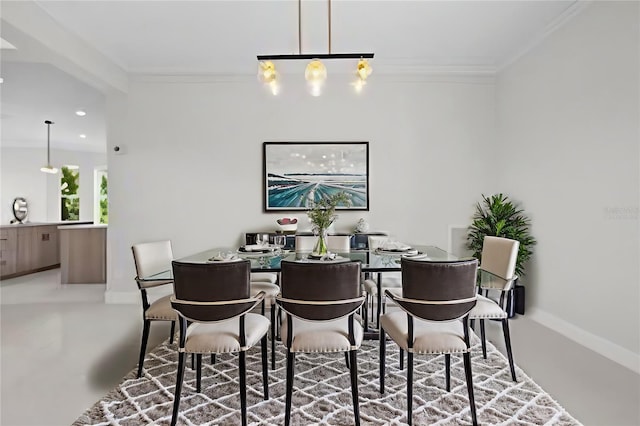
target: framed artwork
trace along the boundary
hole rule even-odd
[[[351,198],[351,206],[338,206],[337,210],[369,210],[369,163],[368,142],[263,142],[264,211],[284,211],[307,210],[313,202],[342,191]]]

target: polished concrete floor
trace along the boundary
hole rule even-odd
[[[107,305],[103,304],[104,285],[60,285],[60,270],[52,270],[0,282],[1,338],[1,365],[0,424],[5,426],[22,425],[69,425],[87,408],[118,383],[122,377],[136,365],[141,333],[141,313],[139,305]],[[514,357],[518,365],[576,418],[586,425],[640,425],[640,376],[528,319],[521,316],[511,321]],[[169,325],[153,324],[149,344],[150,349],[168,336]],[[488,323],[487,328],[489,338],[500,348],[502,336],[498,323]]]

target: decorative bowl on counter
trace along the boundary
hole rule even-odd
[[[284,233],[294,233],[297,229],[298,219],[296,218],[292,218],[284,217],[286,218],[281,218],[276,221],[277,222],[278,230],[282,231]]]

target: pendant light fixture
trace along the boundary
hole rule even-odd
[[[367,78],[371,74],[372,69],[367,60],[374,57],[374,53],[332,53],[331,38],[331,0],[328,0],[328,53],[318,54],[303,54],[301,42],[301,0],[298,0],[298,54],[264,55],[258,55],[259,66],[258,79],[266,85],[270,86],[273,93],[277,94],[277,80],[278,76],[275,69],[274,61],[283,60],[310,60],[305,69],[305,79],[309,85],[310,91],[313,96],[319,96],[323,85],[327,78],[327,68],[321,60],[338,59],[358,59],[356,70],[357,79],[354,85],[358,92],[362,90]]]
[[[50,125],[55,123],[49,120],[47,120],[44,122],[47,126],[47,162],[46,166],[42,167],[40,170],[43,172],[52,174],[56,174],[58,171],[58,169],[52,166],[50,160]]]

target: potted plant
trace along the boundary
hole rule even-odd
[[[351,200],[345,192],[341,191],[330,196],[326,196],[316,202],[312,202],[310,210],[306,211],[312,224],[314,233],[318,236],[318,240],[313,251],[314,254],[323,255],[327,253],[326,234],[329,227],[337,218],[335,211],[337,206],[341,204],[347,206],[351,204]]]
[[[516,274],[520,277],[525,276],[525,266],[533,252],[532,248],[537,243],[530,233],[530,220],[523,212],[523,210],[510,201],[507,196],[501,193],[487,197],[482,195],[483,201],[477,204],[472,224],[469,228],[467,238],[467,247],[472,250],[475,257],[481,260],[483,242],[485,236],[497,236],[516,240],[520,242],[516,265]],[[522,306],[520,313],[524,313],[524,288],[519,285],[522,296],[518,304]],[[511,303],[512,311],[516,302]]]

